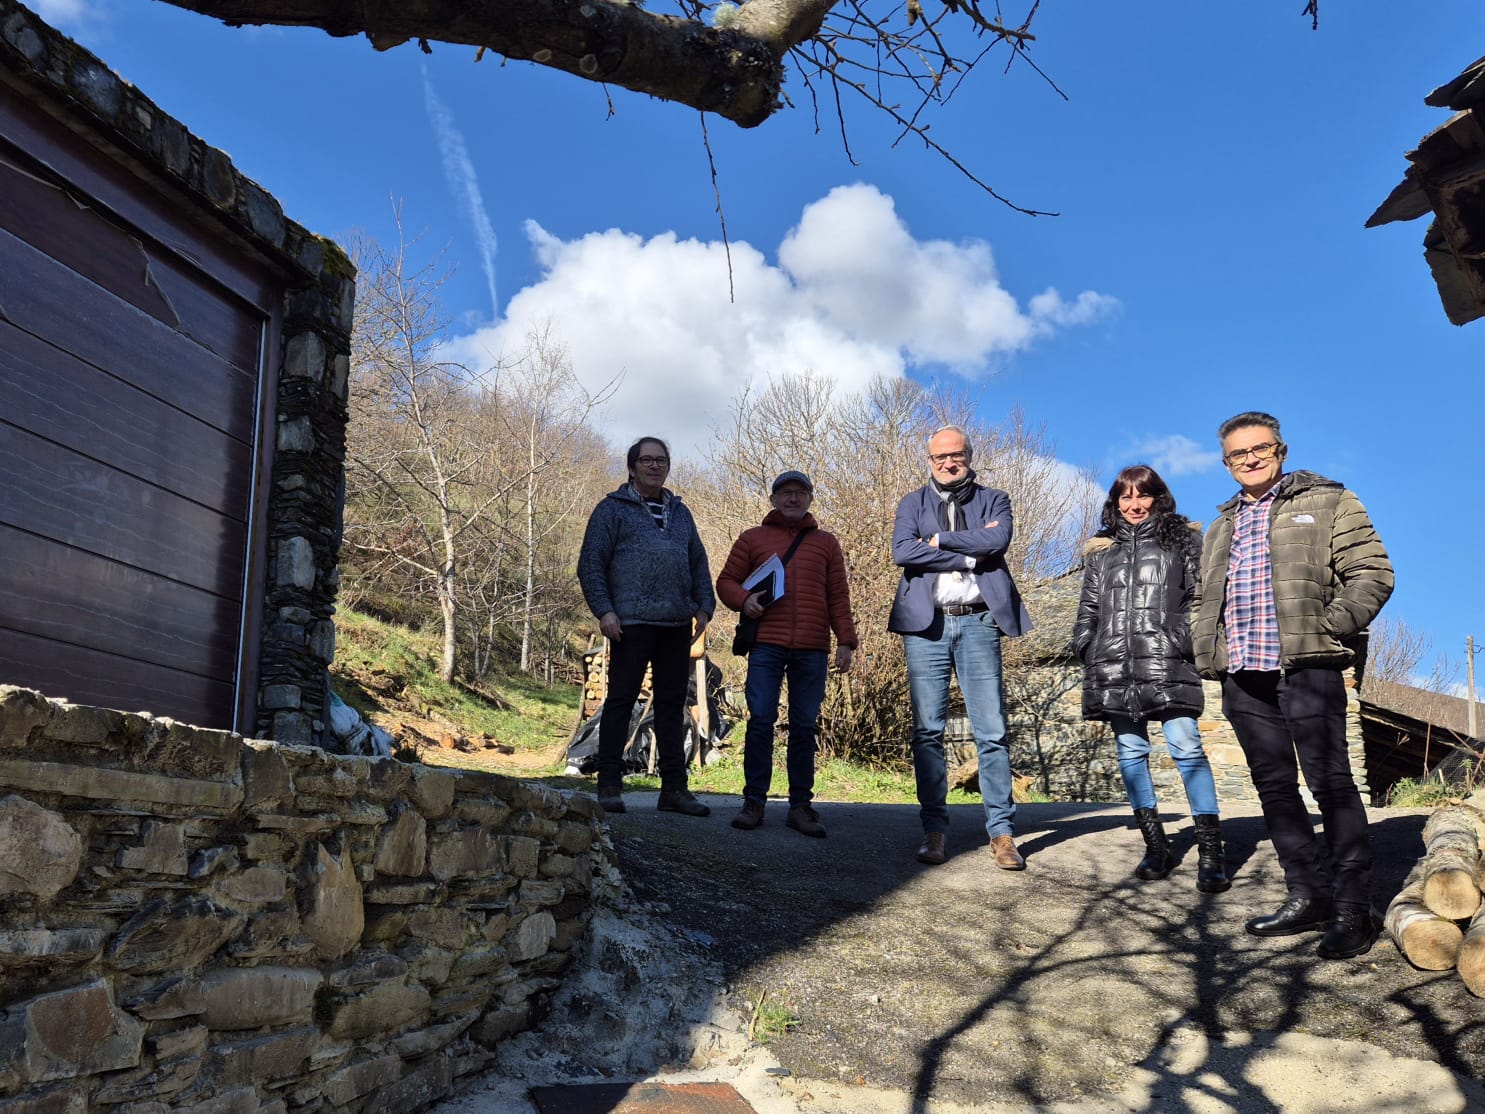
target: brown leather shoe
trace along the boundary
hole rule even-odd
[[[942,832],[926,832],[916,854],[918,861],[930,865],[940,865],[946,861],[946,834]]]
[[[997,867],[1006,870],[1023,871],[1026,866],[1025,859],[1017,849],[1011,835],[1000,835],[992,838],[989,845]]]
[[[820,824],[817,812],[810,805],[801,805],[790,808],[786,820],[786,826],[808,836],[816,838],[825,838],[827,834],[826,829]]]

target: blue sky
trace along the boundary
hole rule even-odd
[[[750,132],[707,118],[732,249],[733,303],[700,118],[692,110],[439,43],[428,56],[409,44],[387,53],[311,30],[232,30],[167,5],[136,0],[51,0],[39,9],[277,196],[293,220],[338,239],[357,228],[390,238],[393,198],[429,253],[442,251],[456,273],[443,291],[470,358],[517,349],[527,329],[548,323],[590,383],[626,376],[605,417],[616,442],[655,428],[683,446],[701,441],[737,386],[806,367],[852,385],[877,372],[952,382],[970,390],[991,422],[1016,405],[1047,427],[1061,458],[1108,480],[1119,467],[1143,458],[1164,471],[1185,513],[1202,520],[1235,488],[1214,454],[1216,423],[1239,409],[1267,409],[1282,418],[1292,466],[1324,472],[1354,487],[1370,510],[1399,570],[1389,614],[1425,630],[1458,660],[1467,633],[1485,640],[1485,597],[1476,580],[1485,534],[1480,485],[1483,322],[1449,325],[1420,253],[1425,222],[1362,228],[1405,169],[1404,152],[1448,117],[1421,99],[1485,51],[1485,7],[1476,0],[1436,0],[1404,9],[1375,0],[1323,4],[1315,32],[1297,2],[1042,3],[1032,54],[1069,100],[1026,67],[988,61],[933,120],[933,135],[1002,195],[1060,216],[1028,218],[988,198],[935,157],[883,125],[865,106],[850,106],[851,163],[826,105],[818,135],[807,92],[791,77],[795,106]]]

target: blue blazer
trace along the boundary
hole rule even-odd
[[[888,630],[900,633],[918,633],[930,627],[936,619],[932,573],[966,570],[965,557],[975,558],[974,575],[980,591],[1001,633],[1012,636],[1027,633],[1034,627],[1003,557],[1013,537],[1013,520],[1010,499],[1005,491],[981,486],[962,509],[966,528],[951,532],[946,530],[946,508],[931,483],[905,496],[897,507],[891,547],[894,561],[903,571],[889,619]],[[938,547],[927,543],[937,533]]]

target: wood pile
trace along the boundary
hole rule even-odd
[[[1470,993],[1485,997],[1485,901],[1481,901],[1485,883],[1485,811],[1467,802],[1442,806],[1431,814],[1423,830],[1425,851],[1389,905],[1383,927],[1412,964],[1428,971],[1456,968]]]

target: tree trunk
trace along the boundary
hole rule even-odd
[[[535,445],[537,431],[533,422],[528,434],[528,464],[526,478],[525,524],[526,528],[526,579],[523,611],[520,667],[523,673],[531,672],[531,650],[534,602],[537,541],[536,530],[536,494],[537,472]]]
[[[1425,859],[1420,859],[1406,880],[1403,887],[1390,903],[1384,921],[1385,929],[1410,962],[1423,970],[1446,970],[1455,966],[1459,959],[1463,933],[1453,921],[1433,913],[1424,903]]]

